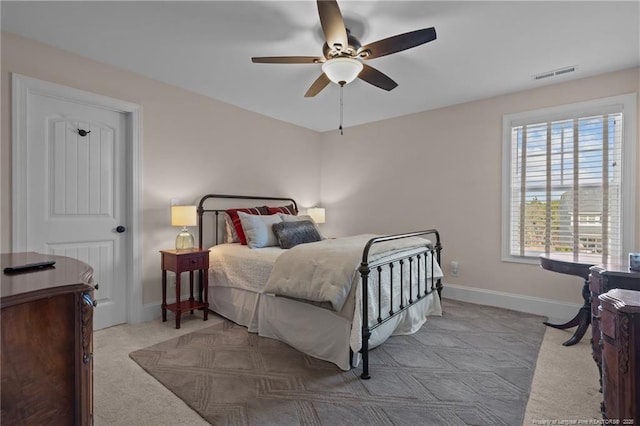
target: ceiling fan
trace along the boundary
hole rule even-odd
[[[321,25],[326,41],[323,47],[323,57],[299,56],[253,57],[251,62],[258,63],[287,64],[322,64],[322,73],[305,93],[305,97],[313,97],[326,87],[331,81],[342,86],[358,78],[387,91],[394,89],[398,84],[385,74],[361,61],[374,59],[418,46],[436,39],[436,32],[434,27],[426,28],[393,36],[362,46],[360,42],[346,27],[339,7],[336,1],[326,0],[317,0],[318,11]]]

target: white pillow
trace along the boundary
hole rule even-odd
[[[242,212],[238,212],[242,227],[247,239],[248,246],[253,249],[262,247],[277,246],[278,244],[276,237],[272,229],[272,225],[283,221],[279,214],[269,215],[252,215]]]
[[[311,216],[307,215],[291,215],[280,213],[279,214],[283,222],[291,222],[304,221],[308,221],[312,222],[318,233],[321,237],[322,239],[326,239],[325,238],[321,232],[319,227],[317,223],[315,222]]]

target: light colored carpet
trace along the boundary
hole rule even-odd
[[[94,332],[94,424],[98,426],[103,425],[134,426],[157,425],[209,425],[199,415],[136,364],[128,355],[132,351],[221,322],[222,319],[210,313],[208,322],[202,321],[202,312],[181,317],[181,329],[176,330],[172,315],[164,324],[161,320],[138,324],[125,324]]]
[[[588,422],[597,419],[602,420],[600,409],[602,395],[599,391],[600,387],[598,369],[592,357],[590,340],[591,328],[577,345],[566,347],[561,344],[571,337],[575,329],[559,330],[548,327],[538,355],[537,367],[534,376],[530,397],[525,416],[524,425],[541,424],[553,424],[549,420],[556,420],[556,424],[601,424],[597,422]]]
[[[96,425],[204,425],[208,424],[194,411],[128,357],[130,352],[213,325],[224,320],[210,314],[208,322],[202,321],[200,312],[195,315],[183,317],[182,329],[176,330],[172,320],[165,323],[158,321],[134,325],[123,325],[96,332],[94,338],[94,408]],[[598,392],[597,368],[591,357],[587,337],[578,345],[566,349],[560,344],[571,335],[570,331],[547,329],[541,348],[533,380],[531,395],[523,424],[530,425],[537,421],[551,419],[562,420],[599,418],[599,404],[601,396]]]

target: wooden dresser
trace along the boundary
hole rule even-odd
[[[632,425],[640,425],[640,291],[614,289],[599,296],[600,305],[599,310],[600,315],[602,378],[603,402],[602,409],[603,417],[619,423],[611,424]]]
[[[0,423],[4,425],[32,424],[93,425],[93,343],[92,338],[93,316],[93,269],[87,264],[67,257],[32,253],[1,254],[3,272],[0,287],[1,329],[0,367],[1,371],[1,412]],[[47,259],[56,261],[53,267],[19,273],[7,274],[3,269],[9,266],[38,262]]]
[[[600,371],[600,376],[602,377],[601,349],[600,340],[601,333],[599,308],[600,304],[598,296],[607,292],[612,289],[621,289],[636,290],[640,291],[640,272],[630,270],[627,266],[614,263],[594,266],[590,267],[589,284],[589,288],[591,296],[591,302],[592,348],[593,357]]]

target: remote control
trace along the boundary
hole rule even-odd
[[[8,274],[13,273],[25,272],[38,270],[51,267],[55,264],[55,260],[46,260],[48,261],[37,262],[20,265],[10,266],[12,267],[5,267],[3,271]]]

